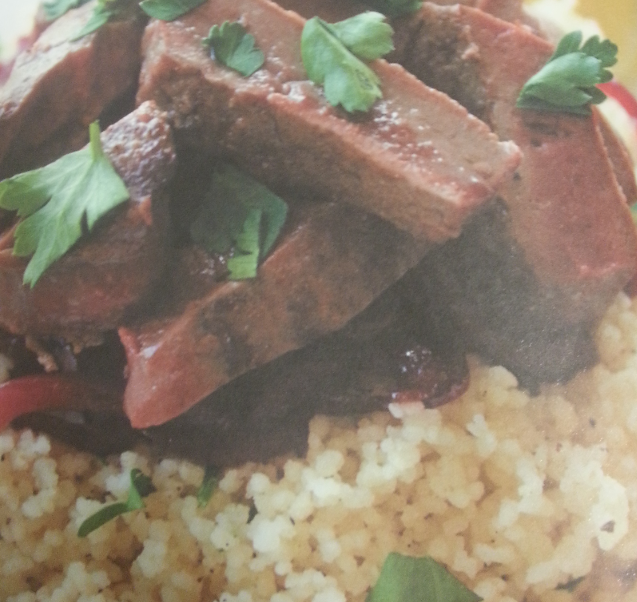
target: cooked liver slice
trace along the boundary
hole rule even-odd
[[[233,160],[275,189],[285,186],[320,194],[326,199],[349,202],[374,213],[415,235],[439,242],[458,235],[465,218],[494,194],[497,187],[510,176],[520,160],[515,144],[499,142],[487,127],[446,96],[425,86],[398,66],[379,60],[372,65],[381,80],[384,97],[368,113],[352,117],[327,105],[319,89],[307,81],[300,57],[300,38],[304,19],[266,0],[218,0],[206,3],[179,20],[169,23],[154,20],[146,30],[139,100],[153,99],[170,114],[178,140]],[[201,44],[211,25],[240,19],[266,56],[265,66],[251,77],[244,77],[212,60]]]
[[[310,203],[295,209],[287,232],[272,253],[260,267],[256,278],[251,280],[215,282],[213,277],[206,290],[185,299],[169,300],[157,312],[156,318],[130,324],[120,330],[120,337],[126,349],[129,376],[124,401],[124,408],[133,426],[139,428],[160,424],[180,414],[217,388],[250,369],[266,363],[287,352],[305,345],[319,336],[341,328],[384,290],[418,262],[429,247],[375,216],[341,204]],[[184,289],[183,274],[193,270],[185,267],[188,258],[173,265],[171,289]]]
[[[0,90],[0,175],[4,177],[35,166],[34,157],[39,157],[40,149],[51,143],[64,146],[67,140],[76,148],[84,143],[88,124],[94,120],[111,104],[133,89],[138,77],[140,62],[140,43],[144,22],[134,20],[114,21],[103,26],[94,33],[73,42],[69,41],[89,19],[96,4],[91,2],[78,9],[70,11],[49,26],[30,49],[19,55],[8,80]],[[9,165],[1,165],[5,159]],[[46,152],[47,159],[53,156]]]
[[[72,341],[89,341],[105,330],[115,328],[129,309],[141,300],[156,283],[165,266],[168,224],[168,201],[165,189],[170,176],[175,158],[171,134],[165,115],[151,103],[144,103],[134,112],[109,128],[102,134],[103,148],[128,188],[131,199],[103,218],[91,235],[80,240],[76,246],[46,270],[33,288],[21,283],[27,259],[12,256],[13,237],[9,230],[1,238],[0,263],[0,325],[13,333],[63,336]]]
[[[635,271],[637,260],[637,238],[624,195],[606,151],[599,114],[595,109],[591,117],[515,109],[516,98],[525,81],[542,67],[552,52],[552,46],[525,29],[467,7],[440,7],[426,3],[418,15],[402,23],[409,31],[410,44],[402,49],[400,60],[422,80],[451,94],[489,124],[499,136],[516,141],[524,156],[515,178],[499,190],[505,204],[499,225],[484,224],[503,231],[484,238],[474,227],[454,245],[455,252],[440,252],[445,265],[436,266],[434,256],[426,261],[430,269],[422,274],[425,281],[431,279],[430,291],[457,309],[457,319],[476,349],[514,369],[525,382],[564,378],[593,358],[590,332],[608,304]],[[520,320],[502,318],[502,299],[508,297]],[[501,263],[504,271],[494,275],[492,257],[498,253],[517,259]],[[524,294],[518,289],[520,273],[525,273]],[[469,254],[472,272],[469,278],[466,272]]]
[[[276,0],[276,3],[285,8],[296,12],[307,19],[317,16],[329,22],[333,23],[375,8],[361,0]],[[537,23],[523,10],[523,0],[460,0],[435,0],[434,4],[445,5],[464,4],[491,14],[507,21],[523,23],[535,28]]]

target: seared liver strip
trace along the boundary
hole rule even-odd
[[[489,124],[499,136],[516,141],[524,156],[515,178],[500,189],[504,205],[492,221],[476,220],[492,234],[485,236],[473,227],[449,248],[427,259],[421,280],[442,305],[452,304],[459,327],[466,333],[473,346],[494,361],[510,367],[526,383],[565,378],[585,365],[593,357],[591,331],[610,301],[634,273],[637,262],[637,239],[625,198],[605,148],[601,119],[597,111],[587,117],[515,109],[515,102],[523,83],[543,66],[552,52],[551,45],[524,29],[468,7],[440,7],[426,2],[422,10],[401,25],[409,30],[410,43],[397,51],[397,58],[423,81],[452,95]],[[626,192],[634,191],[634,184],[616,159]],[[501,254],[500,269],[494,273],[494,257]],[[512,309],[502,314],[505,299]],[[521,289],[520,278],[526,283]]]
[[[368,113],[352,117],[327,105],[319,89],[307,81],[300,57],[300,37],[305,20],[267,0],[218,0],[206,3],[179,20],[169,23],[154,20],[146,30],[139,100],[153,99],[170,114],[178,140],[233,160],[273,188],[292,187],[319,194],[326,199],[354,204],[374,213],[418,237],[439,242],[458,235],[465,218],[494,194],[498,186],[508,179],[520,160],[515,144],[499,142],[486,126],[444,95],[423,85],[399,66],[380,60],[371,65],[380,78],[384,96]],[[212,60],[201,44],[211,25],[240,19],[266,56],[265,66],[248,79]]]
[[[165,266],[168,233],[168,204],[166,186],[170,178],[175,158],[170,130],[165,115],[152,103],[144,103],[134,112],[109,128],[102,135],[103,149],[128,188],[132,199],[105,216],[90,235],[80,240],[76,246],[47,269],[33,288],[21,284],[27,259],[12,256],[13,237],[11,229],[3,234],[0,243],[0,324],[12,333],[62,336],[71,341],[83,342],[98,338],[101,332],[116,327],[129,309],[141,300],[157,282]]]
[[[137,80],[140,64],[140,43],[144,22],[133,20],[114,21],[104,25],[95,32],[76,41],[69,41],[86,23],[94,10],[95,2],[91,2],[78,9],[70,11],[49,26],[30,49],[19,55],[8,80],[0,90],[0,173],[2,177],[37,166],[42,151],[47,160],[55,157],[53,148],[62,148],[67,153],[66,143],[78,148],[85,142],[87,128],[107,107],[127,93],[132,91]]]
[[[146,319],[120,329],[120,337],[126,349],[129,376],[125,393],[124,408],[134,427],[141,428],[163,423],[175,417],[230,380],[289,351],[303,346],[321,335],[339,329],[420,260],[429,246],[376,217],[345,205],[329,203],[312,203],[294,209],[287,232],[272,253],[260,267],[256,278],[251,280],[215,282],[214,274],[206,290],[187,298],[167,299],[154,319]],[[172,267],[172,289],[184,290],[190,286],[182,280],[198,278],[191,264],[192,249]],[[201,271],[208,270],[203,261]]]

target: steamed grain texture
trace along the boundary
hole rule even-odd
[[[248,464],[226,472],[206,509],[198,508],[195,494],[204,469],[167,458],[154,462],[140,450],[109,459],[105,464],[27,431],[0,434],[0,597],[11,602],[145,600],[218,600],[226,602],[363,601],[389,551],[432,556],[488,602],[590,600],[633,600],[637,594],[632,568],[637,560],[637,488],[634,477],[637,461],[637,303],[621,295],[611,307],[596,336],[601,363],[564,386],[547,388],[538,397],[530,398],[507,370],[472,361],[471,387],[461,399],[433,411],[416,405],[393,406],[393,412],[348,419],[315,418],[311,424],[307,457],[283,458],[268,465]],[[79,523],[106,503],[127,497],[130,470],[136,467],[151,475],[158,491],[146,498],[146,510],[122,516],[83,539],[76,538]],[[572,594],[557,588],[584,576]]]

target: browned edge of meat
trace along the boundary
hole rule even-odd
[[[370,5],[358,0],[276,0],[277,4],[288,10],[292,10],[307,19],[317,16],[331,23],[337,22],[369,10],[373,10]],[[476,8],[504,20],[526,25],[536,31],[537,24],[533,18],[525,12],[523,0],[460,0],[435,0],[434,3],[445,6],[449,5],[462,4]]]
[[[445,95],[423,85],[397,65],[376,61],[372,66],[380,78],[384,96],[368,113],[352,116],[328,106],[319,89],[307,81],[300,57],[300,38],[304,19],[266,0],[220,0],[206,3],[181,19],[170,23],[155,21],[146,29],[139,100],[152,99],[169,112],[179,140],[232,159],[273,188],[295,187],[338,202],[349,202],[372,212],[417,236],[440,242],[459,234],[464,219],[495,194],[496,188],[510,177],[520,158],[515,144],[499,141],[486,126]],[[266,57],[264,67],[248,79],[213,61],[200,43],[211,25],[240,19]]]
[[[23,52],[17,58],[8,81],[0,89],[0,177],[5,177],[37,166],[72,148],[76,149],[86,142],[88,125],[100,116],[105,109],[134,88],[138,78],[140,63],[140,43],[144,25],[142,20],[117,20],[106,23],[95,32],[75,41],[68,41],[88,22],[96,3],[90,2],[80,8],[71,10],[49,26],[30,49]]]
[[[128,382],[123,406],[133,426],[139,428],[160,424],[180,414],[217,388],[243,373],[343,326],[421,259],[430,244],[415,241],[412,237],[373,215],[341,204],[311,203],[297,207],[297,222],[260,267],[256,279],[212,284],[207,293],[190,301],[185,300],[167,316],[128,325],[120,330],[128,361]],[[177,272],[184,271],[179,263],[172,268]]]
[[[431,314],[423,320],[420,315],[412,313],[402,294],[401,285],[391,287],[341,329],[245,374],[224,386],[176,418],[162,425],[142,430],[143,434],[153,445],[167,453],[182,456],[203,464],[230,466],[249,461],[260,461],[289,452],[304,454],[307,449],[308,422],[316,414],[346,416],[355,421],[364,413],[386,409],[389,403],[422,401],[427,408],[435,407],[459,397],[469,386],[469,372],[463,348],[454,348],[454,336],[438,320],[439,316]]]
[[[100,338],[101,332],[118,327],[126,313],[146,296],[157,282],[165,267],[168,232],[168,201],[166,187],[171,175],[175,159],[171,133],[165,115],[152,103],[144,103],[134,112],[107,129],[102,135],[103,149],[126,185],[131,197],[124,205],[113,210],[96,225],[93,232],[79,241],[76,246],[47,269],[33,288],[21,282],[28,259],[12,256],[13,230],[6,231],[0,241],[0,324],[10,332],[37,336],[46,335],[61,336],[71,342],[85,342]]]
[[[599,126],[608,155],[618,182],[623,192],[629,206],[633,205],[637,200],[637,182],[635,178],[635,170],[633,162],[628,150],[624,143],[606,120],[600,117]]]
[[[442,299],[458,307],[458,319],[474,346],[487,354],[490,359],[516,369],[525,382],[537,382],[547,376],[562,379],[583,367],[593,357],[592,330],[612,299],[634,273],[637,262],[637,238],[626,200],[606,150],[601,119],[596,109],[590,117],[515,109],[515,101],[524,82],[541,68],[552,52],[552,45],[525,29],[465,6],[442,7],[426,2],[420,12],[401,24],[403,45],[394,56],[424,81],[449,93],[492,126],[497,135],[514,140],[524,155],[515,177],[500,189],[505,212],[499,223],[506,231],[490,238],[465,236],[456,263],[445,267],[447,274],[429,288]],[[532,365],[531,358],[541,358],[543,346],[553,346],[557,324],[561,324],[559,346],[566,361],[560,363],[562,371]],[[519,296],[514,306],[527,330],[501,319],[500,297],[509,286],[508,298]],[[513,272],[494,273],[487,257],[497,252],[513,254],[520,263],[509,267]],[[516,292],[517,281],[514,272],[527,271],[526,295]],[[486,259],[472,261],[474,272],[467,278],[462,252]],[[492,289],[492,295],[473,295],[474,285],[485,291]],[[499,286],[489,286],[495,277]],[[458,280],[452,287],[450,279]]]

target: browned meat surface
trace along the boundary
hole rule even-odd
[[[604,119],[600,119],[598,124],[603,137],[604,144],[618,182],[629,206],[637,202],[637,183],[632,159],[626,147],[623,142]]]
[[[18,56],[8,81],[0,89],[0,173],[3,178],[53,158],[57,148],[67,153],[68,147],[79,148],[85,143],[88,124],[94,120],[116,101],[133,90],[138,77],[140,62],[140,42],[144,23],[135,20],[116,21],[106,24],[96,32],[76,41],[69,41],[88,20],[96,3],[90,2],[79,9],[72,10],[48,27],[31,48]]]
[[[276,3],[285,8],[296,12],[307,19],[317,16],[329,22],[336,22],[363,12],[367,10],[373,10],[373,1],[368,4],[361,0],[276,0]],[[523,9],[523,0],[434,0],[434,4],[445,5],[462,4],[473,7],[508,21],[521,23],[536,28],[537,24]]]
[[[283,186],[309,190],[327,199],[355,204],[388,220],[416,236],[439,242],[458,235],[466,217],[495,193],[496,187],[510,176],[520,158],[513,144],[498,142],[488,128],[445,95],[427,88],[398,66],[377,60],[372,66],[380,78],[385,97],[367,114],[351,118],[327,105],[318,89],[306,80],[300,57],[300,36],[304,20],[266,0],[219,0],[206,3],[176,22],[152,22],[146,30],[139,100],[153,99],[170,114],[178,140],[234,160],[275,189]],[[248,79],[212,61],[200,43],[212,24],[240,19],[267,58],[263,68]]]
[[[102,332],[117,327],[129,309],[143,299],[157,282],[164,269],[168,238],[168,202],[166,186],[170,178],[175,157],[170,130],[165,115],[151,103],[144,103],[134,112],[109,128],[102,135],[104,149],[130,192],[131,199],[105,217],[89,237],[80,240],[77,245],[48,269],[33,288],[21,284],[27,259],[12,256],[12,228],[5,232],[0,241],[0,325],[13,333],[62,336],[71,341],[85,342],[100,338]]]
[[[178,417],[160,426],[139,430],[133,430],[124,416],[114,413],[85,411],[93,401],[77,400],[75,412],[49,412],[22,417],[16,424],[43,430],[77,446],[103,455],[122,451],[141,441],[160,454],[178,455],[203,464],[230,466],[249,461],[261,461],[285,453],[306,453],[308,422],[317,413],[358,416],[362,413],[385,409],[390,402],[422,400],[428,408],[451,400],[463,393],[468,384],[468,370],[462,348],[453,345],[453,337],[431,313],[426,322],[414,314],[409,319],[410,309],[399,288],[388,291],[344,328],[233,380]],[[93,366],[97,359],[92,356],[83,362]]]
[[[524,156],[515,178],[500,190],[505,205],[497,227],[504,229],[495,236],[493,223],[485,224],[493,235],[485,237],[474,228],[453,245],[454,252],[444,250],[427,261],[422,275],[432,293],[455,308],[458,325],[476,347],[493,361],[505,363],[527,382],[564,377],[585,365],[592,355],[591,329],[609,303],[636,270],[637,240],[625,198],[606,152],[598,113],[585,117],[517,110],[514,105],[520,89],[527,79],[541,68],[553,51],[550,45],[527,30],[467,7],[441,7],[426,3],[421,12],[402,26],[409,27],[409,43],[396,54],[420,79],[449,93],[492,126],[499,136],[516,141]],[[502,310],[505,299],[511,306],[510,319],[503,319]],[[494,271],[493,256],[501,255],[500,270]],[[520,290],[518,276],[528,284]]]
[[[139,428],[159,424],[173,418],[228,381],[291,350],[304,346],[319,336],[342,327],[420,260],[428,247],[376,217],[344,205],[313,203],[297,208],[297,220],[292,217],[286,234],[273,252],[260,267],[254,280],[216,282],[216,274],[211,274],[207,288],[200,282],[195,286],[191,281],[206,279],[193,268],[193,251],[186,250],[172,268],[172,282],[166,289],[200,291],[161,306],[155,319],[145,319],[120,329],[120,337],[126,349],[129,375],[124,404],[132,425]],[[202,260],[200,272],[207,272],[210,266]]]
[[[153,445],[170,453],[188,457],[200,463],[219,465],[236,465],[250,460],[257,461],[290,452],[304,454],[307,448],[308,421],[318,413],[355,417],[363,413],[386,409],[390,402],[422,400],[427,407],[433,407],[454,399],[463,393],[468,385],[468,369],[462,349],[454,348],[448,332],[436,329],[430,320],[408,319],[409,307],[395,291],[389,291],[340,331],[321,339],[309,346],[286,355],[229,383],[179,417],[163,425],[143,430],[144,434]]]

